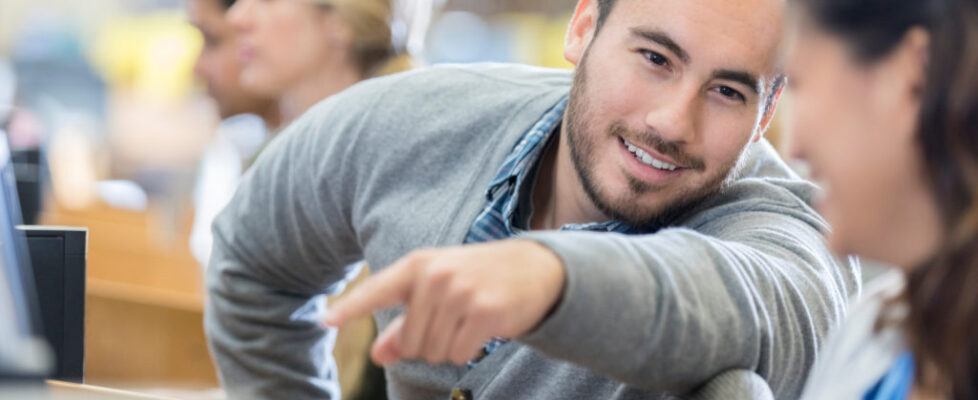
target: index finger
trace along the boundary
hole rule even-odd
[[[376,275],[369,278],[334,303],[328,306],[327,312],[323,319],[324,325],[339,327],[354,319],[380,309],[388,308],[406,301],[413,285],[413,277],[410,270],[411,260],[405,257]]]

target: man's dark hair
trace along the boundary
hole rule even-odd
[[[784,87],[787,82],[787,78],[784,74],[778,73],[771,84],[770,92],[765,100],[764,109],[764,113],[767,113],[773,105],[778,92]],[[595,31],[597,33],[602,27],[607,18],[618,1],[619,0],[597,0],[597,4],[599,13]]]
[[[617,2],[617,0],[597,0],[599,13],[599,17],[597,23],[597,29],[600,29],[603,24],[607,18],[614,6]]]

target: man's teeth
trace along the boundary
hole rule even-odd
[[[673,171],[677,169],[677,166],[664,162],[653,157],[641,149],[633,145],[626,141],[624,142],[629,151],[642,163],[661,170]]]

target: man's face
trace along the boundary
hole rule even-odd
[[[203,35],[204,45],[194,68],[195,75],[206,83],[208,94],[216,101],[222,118],[245,113],[260,113],[270,100],[256,95],[244,89],[239,83],[241,66],[237,54],[236,36],[232,28],[226,21],[225,12],[218,0],[189,0],[188,5],[188,14],[190,21]]]
[[[591,11],[591,27],[598,14],[593,1],[583,0],[571,26],[565,55],[578,66],[566,120],[567,142],[577,173],[590,200],[607,216],[634,224],[646,224],[679,210],[719,190],[733,173],[752,139],[757,141],[767,120],[764,110],[775,77],[784,6],[781,0],[619,0],[597,34],[587,28]]]

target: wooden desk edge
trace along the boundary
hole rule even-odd
[[[87,394],[106,399],[122,399],[163,400],[174,400],[176,399],[129,392],[120,390],[91,386],[73,383],[51,380],[45,382],[56,400],[58,394],[70,395]]]

